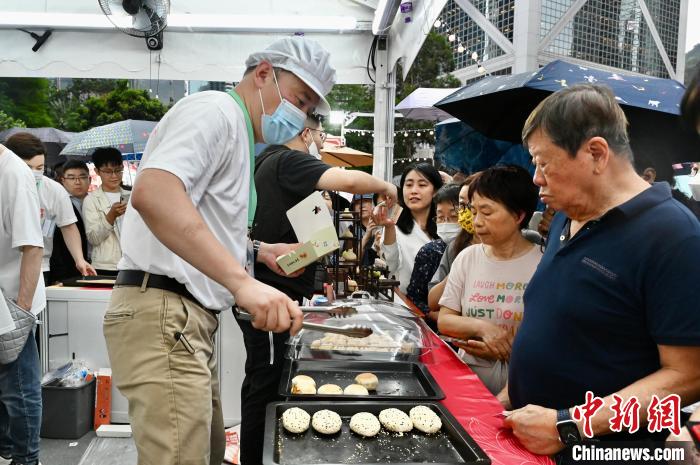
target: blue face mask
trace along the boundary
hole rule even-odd
[[[272,115],[267,115],[265,111],[261,91],[259,91],[263,113],[261,117],[262,129],[262,136],[265,143],[270,144],[282,144],[297,136],[303,129],[307,115],[302,111],[281,96],[275,73],[273,72],[275,83],[281,102],[275,111]]]

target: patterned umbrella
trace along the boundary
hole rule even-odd
[[[146,143],[150,134],[157,122],[137,120],[127,120],[93,128],[75,135],[61,152],[61,155],[87,157],[97,148],[102,147],[113,147],[119,149],[123,154],[130,153],[141,153],[145,150]]]
[[[629,121],[630,138],[635,154],[650,160],[655,159],[664,163],[695,161],[698,151],[696,135],[684,130],[680,122],[680,102],[685,89],[682,84],[674,80],[618,73],[558,60],[550,63],[537,71],[503,76],[491,76],[462,88],[434,105],[449,113],[490,138],[518,142],[525,120],[537,104],[553,92],[579,83],[604,84],[611,88]]]

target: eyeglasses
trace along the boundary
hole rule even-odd
[[[77,176],[79,177],[73,176],[65,176],[63,179],[69,182],[73,182],[78,181],[82,183],[82,182],[86,182],[89,178],[89,176],[85,175],[81,176]]]
[[[435,218],[435,222],[438,224],[451,223],[457,223],[459,218],[458,215],[454,214],[447,217],[444,217],[440,216]]]
[[[312,131],[316,131],[319,132],[319,137],[320,137],[322,142],[326,142],[325,141],[327,138],[327,133],[321,130],[307,127],[304,129],[308,129]]]
[[[107,170],[99,169],[98,171],[103,174],[107,176],[119,176],[121,177],[123,175],[124,171],[123,169],[119,170]]]

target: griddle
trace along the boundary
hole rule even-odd
[[[264,465],[309,465],[372,464],[377,463],[399,465],[425,463],[444,465],[459,464],[490,465],[491,460],[443,406],[435,402],[284,402],[272,403],[267,406],[263,458]],[[408,433],[390,433],[383,429],[375,438],[364,438],[350,431],[349,422],[351,415],[360,412],[368,412],[378,415],[381,410],[393,407],[406,412],[418,405],[426,405],[439,415],[443,424],[441,431],[433,435],[428,435],[415,430]],[[293,407],[303,408],[311,415],[319,410],[327,409],[337,412],[344,422],[340,433],[328,436],[317,433],[311,427],[303,434],[289,434],[282,426],[281,418],[284,411]]]
[[[296,400],[309,400],[313,401],[326,400],[368,400],[372,401],[381,400],[392,400],[396,401],[411,400],[440,400],[445,398],[442,390],[424,365],[419,362],[350,361],[328,360],[287,360],[283,371],[279,388],[279,395]],[[351,384],[355,383],[354,379],[359,373],[370,372],[378,376],[379,382],[376,391],[370,391],[369,396],[335,395],[304,395],[291,393],[291,380],[296,376],[301,374],[310,376],[315,380],[317,388],[324,384],[335,384],[343,388]]]

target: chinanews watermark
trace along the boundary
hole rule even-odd
[[[572,419],[582,422],[584,442],[572,446],[569,452],[573,462],[590,463],[686,463],[687,450],[679,444],[679,447],[670,447],[665,444],[639,441],[609,443],[605,442],[594,442],[593,436],[592,417],[604,408],[605,402],[588,390],[583,405],[575,407],[572,412]],[[681,400],[679,395],[672,394],[663,398],[653,395],[646,410],[647,416],[646,430],[650,433],[668,433],[678,435],[681,430]],[[614,433],[626,432],[633,434],[640,431],[640,420],[641,402],[634,396],[626,400],[615,394],[612,403],[609,407],[613,414],[609,421],[610,431]]]

